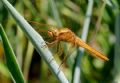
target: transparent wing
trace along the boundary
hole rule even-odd
[[[53,39],[48,33],[49,30],[53,28],[55,28],[55,26],[44,24],[37,22],[32,21],[28,21],[33,28],[42,36],[44,40],[48,42],[52,42],[53,40]]]

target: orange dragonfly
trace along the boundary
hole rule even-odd
[[[43,34],[47,34],[46,33],[47,31],[48,36],[48,38],[49,36],[51,40],[52,38],[51,42],[47,42],[48,45],[52,44],[50,45],[52,45],[57,43],[61,41],[67,42],[72,44],[78,47],[82,47],[86,49],[89,53],[95,57],[99,58],[105,61],[106,61],[110,60],[103,54],[98,51],[87,44],[77,36],[74,34],[75,33],[70,30],[71,29],[65,28],[56,28],[55,26],[44,24],[39,23],[31,21],[30,22],[31,24],[36,25],[37,24],[39,26],[43,26],[48,27],[43,29],[37,28],[35,29],[39,32],[43,32]],[[48,30],[46,31],[44,30]]]

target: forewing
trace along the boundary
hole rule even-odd
[[[44,24],[32,21],[28,21],[33,28],[42,36],[44,40],[48,42],[52,42],[53,40],[53,38],[48,34],[48,30],[53,29],[51,28],[55,28],[55,26]]]

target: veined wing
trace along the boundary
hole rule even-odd
[[[37,22],[31,21],[27,21],[29,22],[31,26],[33,26],[34,29],[43,37],[45,41],[49,42],[53,41],[53,38],[49,35],[48,31],[54,28],[55,28],[57,27],[52,25],[46,24],[45,24]]]

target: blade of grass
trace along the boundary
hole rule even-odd
[[[29,40],[27,50],[24,62],[25,63],[23,69],[24,67],[23,72],[23,74],[25,78],[27,81],[25,82],[28,82],[28,78],[30,66],[33,54],[34,48],[30,41]]]
[[[11,74],[11,75],[15,81],[15,82],[20,83],[24,83],[25,81],[21,71],[19,65],[17,61],[14,53],[9,42],[5,33],[1,24],[0,25],[0,33],[2,40],[4,48],[6,58],[6,62],[9,70]]]
[[[62,27],[62,25],[59,14],[57,10],[57,7],[54,0],[49,0],[50,5],[52,10],[53,15],[55,19],[56,20],[59,27]]]
[[[23,33],[20,28],[16,28],[16,33],[17,31],[16,36],[18,39],[18,41],[16,42],[20,43],[16,45],[16,55],[18,62],[20,66],[20,68],[22,68],[23,60],[24,47],[25,45],[24,41],[23,41],[25,37]],[[18,2],[15,7],[19,10],[17,11],[19,11],[23,14],[24,7],[23,2],[24,1],[20,0],[22,1],[18,0]],[[17,27],[19,27],[18,25]],[[21,43],[21,41],[22,41],[22,42]]]
[[[37,51],[41,56],[47,64],[48,66],[51,70],[61,83],[69,83],[62,71],[59,69],[59,66],[54,59],[46,44],[42,37],[31,27],[28,23],[16,10],[7,0],[1,0],[6,8],[8,9],[10,13],[13,17],[22,30],[29,39],[36,49]]]
[[[106,4],[113,8],[117,7],[116,6],[113,2],[112,0],[103,0]]]
[[[119,66],[120,62],[120,11],[116,16],[115,29],[116,42],[115,45],[115,50],[114,63],[114,81],[113,79],[114,82],[112,83],[119,83],[120,81],[120,64]]]
[[[81,39],[85,41],[87,40],[88,31],[89,29],[90,19],[92,14],[93,4],[93,0],[88,0],[88,5],[87,9],[86,16],[84,23],[83,28]],[[81,83],[80,76],[80,72],[81,68],[80,70],[80,64],[81,58],[84,53],[84,48],[79,48],[79,50],[78,54],[76,58],[76,60],[75,64],[76,62],[74,72],[73,83]]]
[[[106,5],[106,3],[104,1],[103,3],[100,10],[97,22],[96,21],[95,29],[94,36],[91,40],[92,43],[94,41],[99,30],[101,26],[101,23],[103,16]]]

